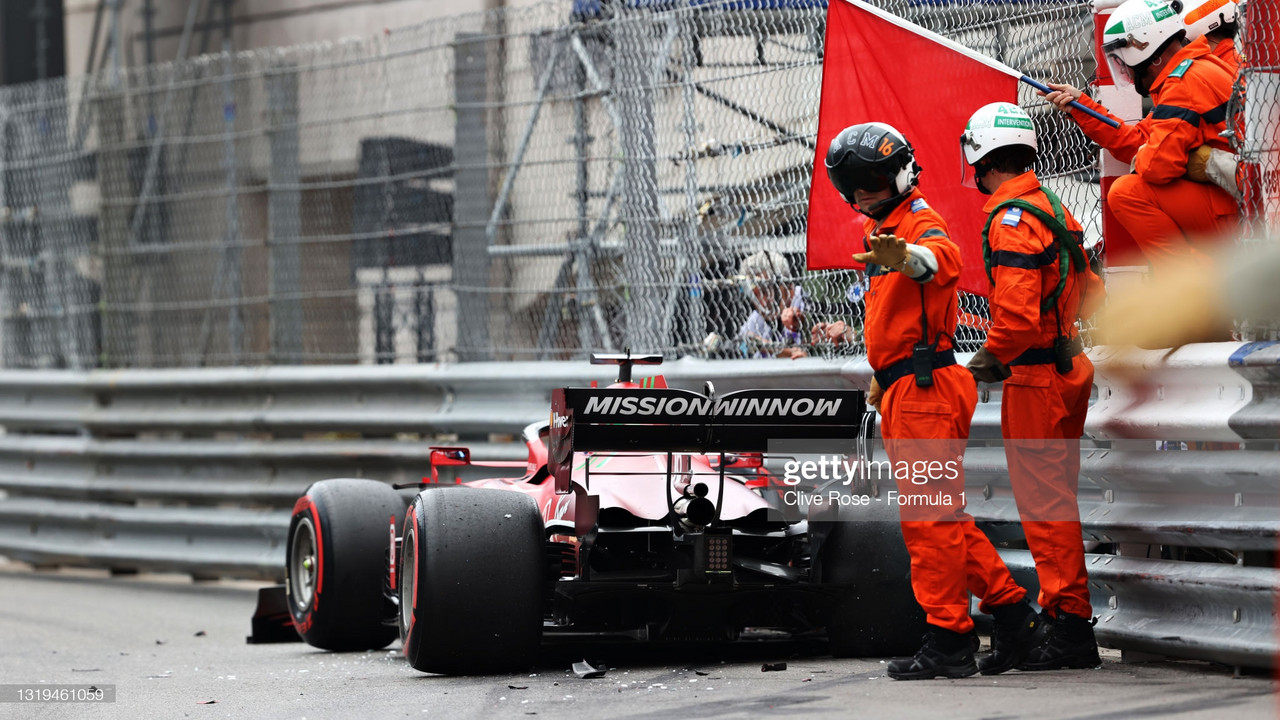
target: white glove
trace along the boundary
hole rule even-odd
[[[1205,170],[1210,180],[1231,194],[1238,203],[1242,200],[1242,193],[1237,183],[1237,177],[1236,173],[1239,160],[1238,156],[1226,151],[1211,148],[1209,158],[1206,164]]]

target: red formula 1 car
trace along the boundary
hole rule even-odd
[[[336,479],[315,483],[296,503],[288,535],[285,601],[298,635],[313,646],[335,650],[377,649],[399,639],[414,669],[458,675],[529,668],[544,638],[586,636],[661,641],[730,641],[747,627],[825,634],[835,656],[907,655],[917,647],[925,622],[909,586],[909,563],[893,510],[879,502],[839,518],[836,502],[802,509],[785,498],[789,489],[763,467],[769,445],[786,440],[850,440],[864,427],[865,405],[860,391],[804,390],[746,390],[720,396],[662,387],[644,388],[631,380],[632,364],[659,364],[660,356],[593,356],[593,362],[619,364],[619,381],[607,388],[567,388],[554,391],[549,423],[526,427],[527,467],[524,476],[453,483],[449,471],[472,463],[466,448],[434,448],[430,475],[411,495],[374,480]]]

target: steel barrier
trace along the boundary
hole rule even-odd
[[[613,368],[573,363],[542,362],[195,370],[0,372],[0,554],[41,566],[61,565],[184,572],[199,577],[281,578],[289,509],[310,482],[328,477],[355,476],[400,483],[415,480],[428,470],[429,444],[443,440],[468,444],[477,459],[522,459],[521,428],[547,416],[551,388],[611,381]],[[1101,642],[1120,649],[1252,666],[1276,664],[1276,598],[1280,574],[1273,565],[1280,529],[1280,395],[1273,390],[1280,376],[1280,344],[1193,345],[1176,351],[1091,350],[1098,371],[1082,457],[1080,506],[1086,539],[1098,554],[1090,556],[1091,586]],[[871,371],[861,357],[838,361],[817,359],[720,361],[682,359],[661,368],[671,386],[699,389],[709,380],[719,392],[752,387],[866,388]],[[971,436],[992,442],[970,449],[965,462],[970,511],[1003,543],[1021,539],[999,433],[999,389],[983,387]],[[1026,583],[1035,582],[1028,554],[1009,548],[1002,552]]]

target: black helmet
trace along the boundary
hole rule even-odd
[[[886,123],[870,122],[851,126],[841,131],[832,141],[824,163],[830,180],[845,201],[864,214],[878,219],[898,204],[916,185],[921,168],[914,160],[914,150],[902,133]],[[864,210],[856,204],[854,193],[856,189],[874,191],[891,188],[895,194],[890,198]]]

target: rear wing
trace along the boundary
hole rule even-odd
[[[866,409],[862,390],[745,390],[712,397],[682,389],[625,389],[561,388],[553,391],[548,448],[548,469],[555,478],[557,492],[569,492],[574,453],[591,451],[720,453],[725,452],[765,452],[771,441],[798,439],[851,439],[857,437]]]

